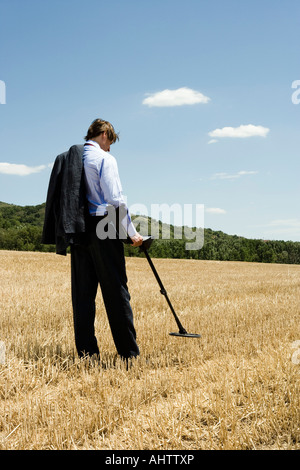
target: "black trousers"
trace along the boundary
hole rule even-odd
[[[133,321],[133,314],[130,303],[130,296],[127,285],[127,279],[123,244],[120,240],[107,238],[103,240],[98,238],[95,229],[86,234],[86,239],[84,243],[71,245],[71,275],[72,297],[75,339],[76,348],[79,356],[99,354],[99,350],[95,333],[94,326],[96,309],[95,302],[98,287],[100,283],[104,303],[114,342],[118,353],[122,358],[127,359],[139,355],[139,350],[136,340],[136,333]]]

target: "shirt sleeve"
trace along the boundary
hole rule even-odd
[[[125,214],[125,215],[121,220],[122,225],[129,237],[132,237],[137,234],[137,232],[133,224],[126,204],[122,192],[122,187],[119,175],[117,163],[114,157],[108,154],[103,160],[100,172],[100,185],[103,192],[104,197],[107,203],[110,204],[116,208],[121,208],[120,213]]]

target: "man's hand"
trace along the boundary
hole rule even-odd
[[[135,236],[131,237],[132,242],[133,242],[131,246],[136,247],[140,246],[143,242],[143,238],[138,232]]]

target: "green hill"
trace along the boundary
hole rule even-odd
[[[39,205],[33,206],[20,206],[3,202],[0,201],[0,228],[5,228],[15,227],[21,225],[30,225],[40,227],[44,226],[43,225],[45,210],[45,203]]]
[[[208,228],[204,230],[204,246],[197,250],[186,250],[186,243],[191,241],[184,238],[176,239],[176,231],[184,233],[182,227],[169,226],[148,217],[143,219],[151,234],[152,223],[157,225],[159,235],[149,251],[153,257],[192,259],[259,262],[274,263],[300,264],[300,242],[268,241],[257,239],[249,239],[235,235],[228,235],[220,231],[214,231]],[[55,251],[55,247],[51,245],[42,245],[41,237],[45,211],[45,203],[34,206],[22,206],[0,202],[0,249],[5,250],[40,251]],[[125,256],[144,256],[140,251],[125,244]],[[165,239],[165,233],[170,232],[170,239]]]

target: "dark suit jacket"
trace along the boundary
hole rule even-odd
[[[74,145],[67,151],[57,156],[52,171],[47,194],[44,225],[42,239],[42,243],[47,244],[56,244],[56,254],[66,255],[66,250],[70,243],[74,241],[85,233],[88,212],[82,158],[84,147],[83,145]]]

